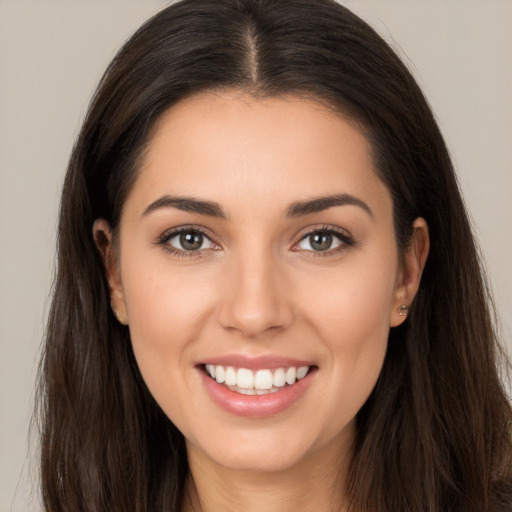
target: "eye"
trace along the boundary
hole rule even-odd
[[[346,234],[340,233],[332,229],[319,229],[309,233],[298,242],[293,249],[297,251],[305,251],[321,253],[322,252],[334,252],[341,249],[346,246],[353,245],[352,239]]]
[[[176,253],[189,253],[218,248],[217,245],[213,243],[211,239],[198,229],[192,228],[184,228],[179,230],[175,230],[161,237],[158,243],[171,252]]]
[[[299,242],[298,247],[302,250],[314,251],[321,252],[329,250],[337,247],[341,245],[341,241],[332,234],[328,232],[316,232],[306,236]]]

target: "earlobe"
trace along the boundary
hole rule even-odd
[[[113,312],[119,322],[124,325],[128,325],[126,307],[120,274],[118,260],[113,244],[112,233],[109,223],[103,219],[97,219],[93,225],[93,237],[97,248],[100,253],[104,266],[106,279],[109,285],[111,304]]]
[[[430,244],[428,226],[424,218],[417,218],[413,224],[413,231],[410,242],[403,254],[403,258],[395,290],[395,295],[391,311],[390,326],[394,327],[403,323],[407,317],[412,302],[419,288],[422,274],[428,256]]]

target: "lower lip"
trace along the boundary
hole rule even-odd
[[[278,414],[284,411],[301,398],[306,391],[312,381],[316,368],[309,371],[305,377],[291,386],[285,386],[278,391],[262,395],[245,395],[232,391],[223,385],[218,383],[212,378],[207,375],[202,369],[198,369],[200,373],[207,391],[215,403],[221,408],[229,413],[245,417],[265,417]]]

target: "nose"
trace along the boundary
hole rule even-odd
[[[267,254],[253,252],[249,255],[241,255],[226,272],[225,286],[222,294],[223,298],[219,310],[219,321],[224,329],[237,332],[248,338],[256,338],[262,335],[283,330],[289,327],[293,319],[293,311],[290,290],[285,275],[284,269],[280,266]]]

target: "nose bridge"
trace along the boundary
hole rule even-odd
[[[291,304],[284,285],[285,277],[279,257],[274,254],[270,248],[261,246],[257,247],[251,246],[238,251],[231,255],[227,278],[226,289],[220,315],[221,324],[227,329],[236,330],[249,337],[253,337],[272,329],[284,328],[291,322],[292,314]]]

